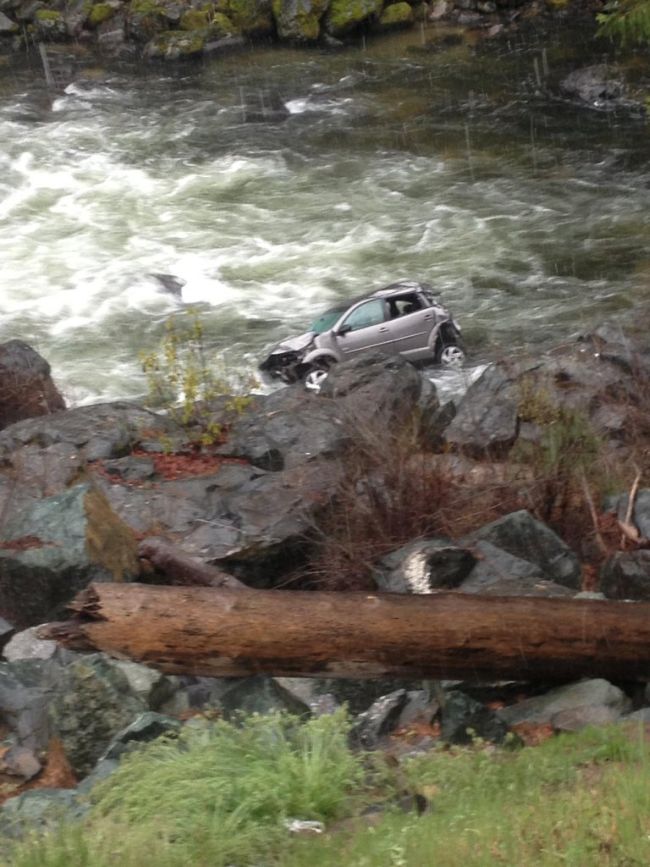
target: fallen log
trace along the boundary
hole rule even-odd
[[[262,673],[278,676],[319,676],[358,678],[522,679],[566,680],[583,676],[599,676],[619,680],[650,680],[650,603],[523,597],[492,597],[455,593],[410,596],[393,594],[275,591],[169,587],[114,583],[93,584],[77,596],[70,607],[77,614],[73,621],[41,627],[40,635],[76,650],[97,650],[149,664],[165,672],[212,676],[243,676]]]
[[[140,542],[138,549],[138,556],[142,559],[149,561],[156,569],[170,578],[176,583],[189,586],[227,587],[233,589],[244,590],[248,589],[244,584],[231,575],[215,567],[208,565],[158,537],[148,537]]]

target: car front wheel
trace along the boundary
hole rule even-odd
[[[455,343],[452,343],[440,346],[436,354],[436,361],[440,364],[446,367],[460,367],[464,363],[465,357],[465,353],[462,347]]]
[[[303,384],[307,390],[318,393],[329,372],[331,363],[324,359],[322,359],[312,364],[303,377]]]

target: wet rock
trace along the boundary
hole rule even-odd
[[[359,714],[368,710],[373,703],[382,697],[390,693],[401,690],[410,691],[418,690],[422,685],[422,681],[406,681],[402,679],[389,679],[363,680],[332,678],[315,678],[314,683],[314,693],[330,695],[337,704],[346,704],[351,714]]]
[[[12,35],[18,32],[20,28],[18,24],[10,19],[4,12],[0,12],[0,35]]]
[[[16,627],[2,617],[0,617],[0,652],[4,649],[7,643],[14,634],[16,630]]]
[[[271,0],[219,0],[218,7],[231,20],[237,31],[246,36],[259,38],[273,36],[275,29]]]
[[[115,476],[124,481],[129,482],[143,482],[152,480],[155,475],[155,465],[153,459],[144,457],[138,457],[130,456],[128,457],[104,461],[103,466],[104,470],[111,476]]]
[[[35,831],[51,830],[68,821],[81,818],[88,809],[78,799],[76,789],[53,789],[41,788],[28,791],[5,802],[0,811],[0,833],[10,838],[17,838]]]
[[[321,32],[320,20],[328,7],[328,0],[273,0],[272,5],[273,14],[280,39],[298,43],[307,43],[316,41],[319,37]]]
[[[114,513],[101,493],[85,484],[74,486],[61,494],[36,501],[28,509],[8,510],[0,530],[0,607],[16,625],[26,627],[55,618],[64,604],[92,580],[126,580],[138,576],[137,546],[132,533]]]
[[[256,466],[269,471],[276,471],[319,459],[336,457],[342,453],[350,441],[350,432],[344,424],[341,411],[334,402],[325,401],[304,391],[301,386],[279,390],[268,397],[251,411],[245,413],[232,423],[227,443],[219,449],[220,453],[247,459]]]
[[[434,719],[440,710],[440,705],[439,701],[431,696],[429,690],[425,689],[407,691],[407,701],[401,711],[395,727],[399,729],[403,727],[407,727],[417,723],[431,724]]]
[[[601,573],[600,588],[607,598],[614,599],[623,599],[646,600],[650,599],[650,549],[635,551],[617,552],[604,565]]]
[[[483,527],[462,542],[469,546],[478,542],[487,542],[496,547],[539,568],[544,578],[571,588],[579,588],[581,572],[579,560],[571,550],[550,528],[538,521],[527,510],[519,510]]]
[[[471,697],[459,691],[454,690],[446,694],[441,710],[441,735],[444,740],[451,743],[464,744],[471,743],[477,738],[494,743],[502,743],[508,732],[508,724],[487,707]]]
[[[163,704],[171,700],[178,688],[178,680],[167,676],[156,670],[135,662],[119,660],[114,660],[113,664],[126,676],[131,693],[143,701],[146,707],[152,711],[158,710]]]
[[[518,428],[518,410],[519,394],[516,382],[516,374],[505,364],[490,365],[476,381],[472,383],[458,406],[456,414],[444,433],[445,442],[450,446],[476,454],[490,453],[494,456],[506,452],[516,440]]]
[[[61,739],[67,757],[74,771],[81,776],[88,774],[116,734],[132,723],[137,716],[147,710],[145,702],[132,692],[126,675],[110,660],[102,654],[92,654],[80,658],[68,665],[63,672],[60,685],[52,699],[49,709],[50,724],[54,733]]]
[[[156,36],[169,28],[170,22],[165,10],[165,2],[154,0],[131,0],[128,9],[126,20],[127,34],[129,38],[141,43],[147,43]]]
[[[283,687],[273,678],[262,676],[255,676],[237,681],[232,687],[226,689],[221,695],[219,701],[224,717],[228,719],[235,717],[239,714],[267,714],[277,712],[286,712],[300,716],[309,716],[311,712],[309,706],[293,693]]]
[[[394,729],[403,710],[408,701],[408,695],[406,689],[399,689],[378,699],[365,711],[359,715],[351,733],[351,739],[365,749],[377,749],[382,739]]]
[[[45,415],[65,409],[65,402],[52,380],[50,366],[45,359],[25,343],[19,340],[12,340],[0,345],[0,429],[26,419]],[[2,27],[2,19],[0,19],[0,31]]]
[[[12,663],[0,663],[0,720],[7,725],[15,738],[17,744],[35,750],[46,749],[50,737],[49,712],[50,702],[62,674],[59,666],[50,661],[34,660],[25,660]]]
[[[54,641],[39,639],[37,633],[38,627],[36,626],[16,633],[4,648],[3,655],[7,661],[12,662],[25,659],[40,659],[45,660],[54,658],[58,650],[58,644]]]
[[[571,589],[544,579],[542,569],[537,565],[507,552],[485,541],[480,541],[472,546],[472,552],[477,559],[475,566],[459,588],[461,592],[492,595],[551,596],[563,596],[572,595]]]
[[[354,4],[347,0],[331,0],[324,21],[327,32],[334,37],[341,37],[351,32],[361,24],[365,22],[375,22],[380,16],[384,0],[358,0]]]
[[[44,41],[63,41],[67,40],[68,34],[66,23],[62,12],[49,8],[44,8],[36,10],[33,20],[33,25],[34,31],[39,40]]]
[[[586,720],[592,712],[597,714],[602,711],[593,711],[597,708],[603,708],[602,714],[608,716],[609,721],[613,721],[629,711],[631,702],[622,691],[604,679],[589,679],[557,688],[544,695],[529,698],[498,711],[499,717],[512,726],[521,723],[547,724],[554,725],[557,716],[559,724],[567,724],[570,711],[573,715],[572,720],[579,720],[578,712],[583,714],[582,718]]]
[[[126,40],[126,18],[124,14],[118,13],[98,26],[96,32],[96,37],[98,45],[104,51],[114,54],[119,53],[124,47]]]
[[[0,432],[0,458],[11,459],[12,453],[23,446],[32,445],[42,449],[55,444],[63,444],[71,448],[70,454],[76,450],[85,461],[118,458],[128,455],[136,445],[142,445],[149,441],[159,441],[161,437],[172,439],[183,435],[182,429],[170,419],[147,410],[137,404],[124,401],[118,401],[90,406],[78,407],[53,415],[21,421]]]
[[[560,82],[560,92],[565,96],[579,101],[589,107],[601,110],[610,110],[616,108],[624,94],[624,83],[613,68],[605,64],[598,64],[573,71]]]
[[[450,589],[458,587],[468,576],[476,563],[476,559],[468,549],[458,546],[446,539],[417,540],[382,558],[374,576],[379,589],[385,592],[402,593],[430,593],[437,589]]]
[[[334,365],[321,387],[320,397],[333,399],[348,418],[356,424],[364,424],[393,426],[397,421],[403,425],[415,412],[422,390],[422,378],[416,368],[400,356],[393,356],[380,353],[369,353]]]
[[[188,59],[201,56],[203,54],[207,39],[206,31],[165,30],[152,37],[147,43],[144,50],[144,57],[151,60],[159,60],[172,61]]]
[[[24,782],[29,780],[36,776],[41,770],[42,766],[35,754],[34,751],[22,746],[14,745],[5,750],[0,756],[0,774],[6,774],[10,776],[17,777]]]
[[[125,728],[116,734],[101,758],[100,762],[119,759],[136,745],[150,742],[162,736],[176,736],[183,726],[179,720],[155,712],[147,712],[140,715]]]
[[[411,5],[406,2],[397,2],[388,6],[381,12],[377,26],[379,30],[385,31],[407,27],[411,26],[415,19],[414,11]]]

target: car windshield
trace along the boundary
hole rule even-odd
[[[330,309],[321,314],[312,324],[309,330],[317,334],[321,334],[332,328],[345,310],[347,310],[349,305],[345,305]]]

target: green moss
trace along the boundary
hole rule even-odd
[[[174,30],[158,34],[149,45],[147,52],[150,57],[172,60],[187,58],[201,54],[204,48],[206,39],[206,30],[200,30],[190,31]]]
[[[261,35],[271,33],[274,27],[270,0],[218,0],[217,7],[218,11],[225,14],[233,23],[236,29],[245,34]]]
[[[340,35],[355,28],[359,24],[368,19],[379,15],[382,9],[382,0],[332,0],[327,15],[326,22],[328,31],[334,35]]]
[[[277,24],[279,37],[299,42],[315,41],[320,35],[320,21],[327,7],[327,0],[298,0],[294,3],[289,0],[273,0],[273,13]]]
[[[55,22],[62,21],[63,17],[61,12],[55,10],[43,9],[38,9],[35,14],[35,20],[43,22]]]
[[[88,15],[88,22],[95,28],[113,16],[115,12],[115,8],[108,3],[97,3],[92,6]]]
[[[222,13],[215,13],[212,17],[210,28],[210,36],[215,37],[219,37],[233,35],[237,32],[237,29],[229,18],[229,17]]]
[[[214,7],[210,6],[202,9],[189,9],[181,17],[179,26],[181,30],[187,31],[198,30],[208,27],[212,20]]]
[[[379,23],[382,28],[386,28],[401,27],[410,25],[414,19],[414,15],[412,7],[406,2],[399,2],[385,8],[380,17]]]
[[[132,0],[130,7],[130,13],[141,15],[156,14],[161,14],[162,10],[156,2],[156,0]]]

